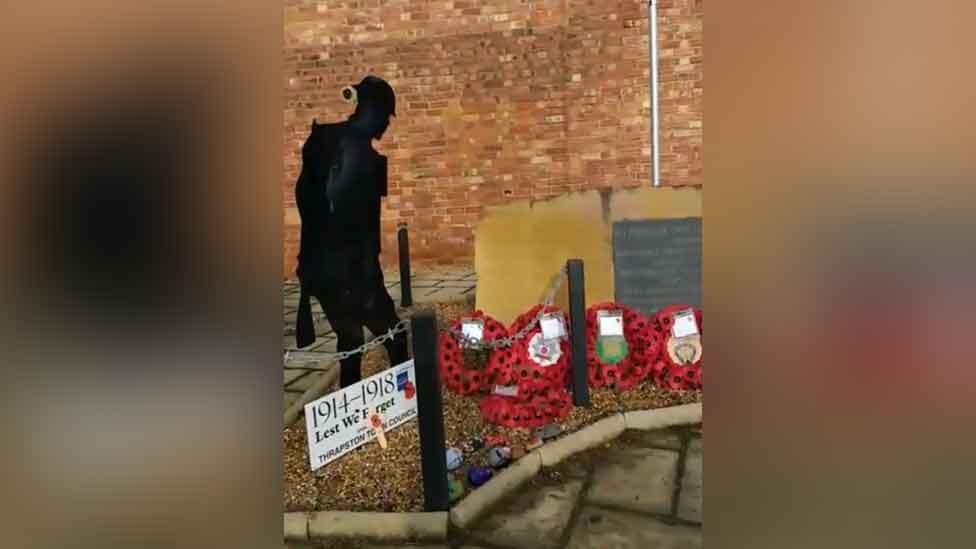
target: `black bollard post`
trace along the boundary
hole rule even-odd
[[[586,354],[587,350],[586,339],[586,317],[584,267],[582,259],[572,259],[567,262],[571,333],[572,371],[571,381],[574,400],[574,405],[578,407],[590,407],[591,403],[588,388],[588,376]]]
[[[415,364],[419,430],[421,447],[422,475],[425,511],[430,512],[449,511],[449,496],[440,381],[438,375],[438,334],[435,313],[423,310],[412,317],[413,341],[413,353]]]
[[[409,244],[407,226],[404,222],[398,225],[399,262],[400,274],[401,296],[401,307],[408,307],[413,304],[412,300],[411,279],[409,251]]]

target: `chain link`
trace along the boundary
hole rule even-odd
[[[507,348],[523,338],[539,324],[546,313],[546,308],[552,306],[556,295],[561,287],[567,275],[567,267],[563,266],[552,278],[548,286],[549,288],[543,299],[543,307],[532,321],[515,334],[511,336],[492,341],[485,341],[470,336],[457,329],[442,323],[441,330],[451,333],[462,347],[475,350]]]
[[[451,333],[463,347],[476,350],[507,348],[523,338],[539,324],[546,313],[546,308],[551,307],[555,300],[556,295],[562,286],[567,274],[567,269],[565,265],[552,278],[549,284],[549,289],[544,296],[543,305],[536,317],[517,333],[511,336],[492,341],[483,341],[469,336],[457,329],[447,325],[443,321],[439,321],[441,330]],[[355,355],[366,352],[395,338],[398,334],[406,332],[410,326],[411,319],[407,318],[402,320],[396,325],[385,333],[365,343],[356,349],[340,352],[322,357],[330,361],[340,361]],[[291,351],[287,351],[284,358],[286,363],[290,357]]]
[[[402,320],[385,333],[365,343],[358,348],[329,355],[322,356],[327,362],[337,362],[358,354],[367,352],[371,349],[383,344],[387,341],[394,339],[396,335],[406,332],[410,326],[411,319],[407,318]],[[284,359],[286,363],[290,357],[291,351],[285,353]]]

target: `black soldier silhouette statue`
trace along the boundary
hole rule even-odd
[[[394,303],[385,287],[379,256],[381,250],[380,215],[381,198],[387,195],[387,159],[373,148],[371,141],[381,139],[395,113],[395,94],[390,85],[378,77],[368,76],[359,83],[341,90],[345,100],[356,103],[355,111],[344,123],[320,124],[313,120],[311,133],[302,148],[302,169],[296,185],[296,200],[301,220],[301,237],[297,273],[301,288],[296,334],[297,346],[306,347],[316,341],[309,298],[316,297],[337,336],[337,350],[341,352],[355,349],[364,343],[364,326],[376,335],[385,333],[399,322]],[[341,360],[340,387],[346,387],[361,380],[361,353]],[[406,335],[401,333],[385,344],[392,365],[408,360]]]

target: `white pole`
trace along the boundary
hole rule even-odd
[[[651,63],[651,95],[652,117],[652,151],[653,187],[660,187],[659,150],[659,112],[658,83],[658,56],[657,23],[656,4],[654,0],[649,0],[648,10],[649,14],[649,43]]]

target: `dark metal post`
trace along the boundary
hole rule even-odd
[[[583,261],[579,259],[572,259],[567,262],[570,315],[570,328],[572,360],[572,374],[571,379],[574,405],[578,407],[591,407],[588,385],[586,330],[586,315],[584,269]]]
[[[438,334],[435,314],[429,310],[414,315],[412,319],[413,339],[413,354],[415,363],[419,430],[421,447],[421,461],[425,508],[427,512],[449,511],[449,495],[443,420],[441,389],[438,374]]]
[[[409,243],[407,227],[406,223],[401,223],[398,227],[399,262],[401,293],[401,307],[408,307],[413,304],[412,300],[411,279],[409,251]]]

